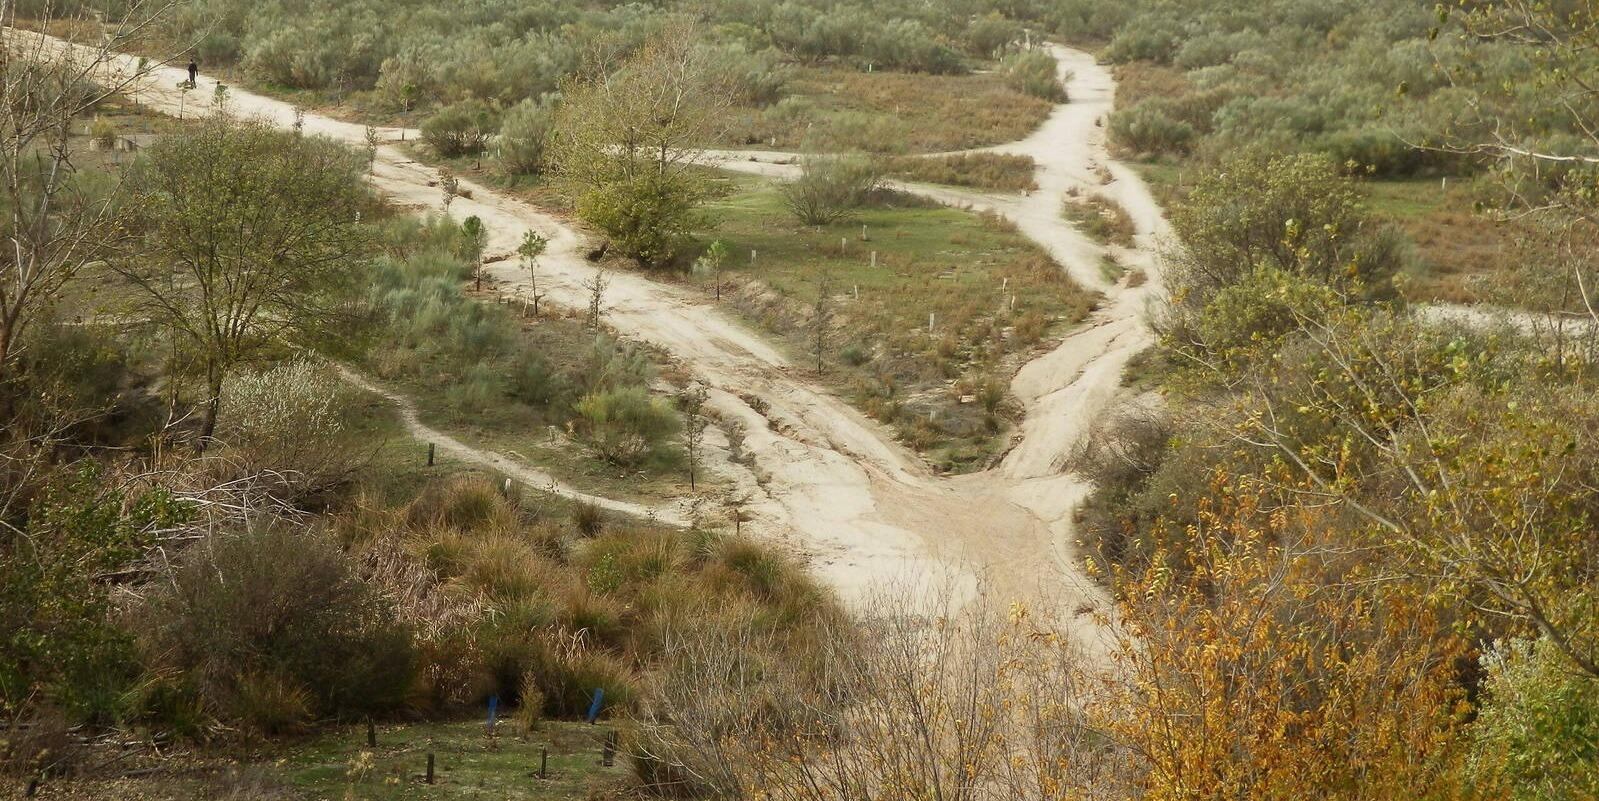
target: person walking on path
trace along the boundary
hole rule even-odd
[[[188,83],[191,88],[195,87],[198,73],[198,66],[196,62],[192,57],[187,67],[188,75]]]

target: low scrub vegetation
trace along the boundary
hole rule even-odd
[[[389,237],[401,254],[381,258],[374,270],[369,300],[377,315],[378,327],[364,361],[372,373],[416,398],[425,420],[465,434],[467,439],[528,456],[555,456],[578,480],[608,483],[616,465],[674,482],[681,460],[677,413],[647,389],[661,372],[649,352],[587,328],[583,321],[550,312],[534,319],[527,307],[494,303],[492,297],[474,296],[468,291],[473,267],[462,251],[469,246],[461,227],[446,219],[434,218],[421,225],[395,220]],[[550,429],[568,432],[572,439],[551,439]]]
[[[730,145],[826,153],[859,152],[894,154],[951,151],[992,145],[1024,138],[1047,118],[1053,103],[1014,89],[998,74],[951,76],[855,71],[831,65],[796,69],[784,100],[761,108],[735,107],[718,141]]]
[[[1062,214],[1082,231],[1099,243],[1126,248],[1133,247],[1136,228],[1129,214],[1114,201],[1099,194],[1069,194],[1065,199]]]
[[[887,175],[908,181],[1014,192],[1035,190],[1034,174],[1036,165],[1030,157],[1017,155],[986,153],[965,153],[938,156],[889,158],[883,165]]]

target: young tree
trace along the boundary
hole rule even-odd
[[[720,280],[722,267],[726,257],[727,248],[724,242],[719,239],[714,241],[696,261],[694,271],[710,275],[713,282],[715,299],[719,301],[721,293],[721,284]]]
[[[539,314],[540,302],[543,296],[539,289],[537,271],[537,258],[544,253],[548,245],[548,239],[535,231],[530,230],[525,233],[522,243],[518,246],[518,253],[527,269],[531,284],[531,293],[533,301],[533,313],[536,318]]]
[[[708,391],[704,384],[696,381],[679,395],[679,405],[683,420],[687,460],[691,491],[696,489],[696,474],[700,450],[708,422],[705,412],[705,405],[708,399]]]
[[[463,244],[467,251],[463,255],[472,265],[475,291],[482,291],[482,273],[484,252],[487,245],[488,235],[486,227],[480,218],[474,215],[466,218],[462,224]]]
[[[831,295],[831,281],[829,273],[824,269],[818,273],[816,281],[816,297],[813,305],[812,332],[816,369],[818,373],[824,371],[824,356],[834,313]]]
[[[589,328],[596,330],[600,327],[603,310],[603,295],[609,284],[604,269],[596,271],[592,277],[582,282],[582,286],[590,292],[590,298],[586,322]]]
[[[459,179],[452,173],[446,170],[441,170],[439,184],[441,191],[441,208],[447,213],[455,198],[461,194]]]
[[[706,183],[698,168],[703,160],[697,148],[710,140],[730,104],[730,93],[714,79],[691,28],[670,27],[647,42],[624,61],[616,64],[608,49],[596,54],[581,79],[568,83],[556,119],[555,171],[577,199],[578,214],[607,234],[618,249],[645,267],[668,265],[695,223],[695,210],[706,196]]]
[[[341,288],[354,274],[354,267],[367,251],[367,238],[359,222],[359,210],[369,199],[362,180],[364,166],[359,155],[331,141],[276,132],[264,123],[218,117],[185,134],[165,139],[150,149],[140,197],[148,254],[118,260],[112,265],[141,292],[153,318],[194,349],[203,368],[206,397],[198,447],[203,449],[214,434],[224,381],[235,368],[256,358],[271,342],[305,338],[337,322]]]

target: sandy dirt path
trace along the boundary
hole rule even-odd
[[[1121,255],[1123,263],[1154,271],[1153,246],[1166,229],[1158,208],[1134,173],[1105,156],[1102,118],[1110,106],[1114,83],[1087,53],[1055,48],[1070,97],[1032,137],[993,150],[1031,155],[1038,164],[1039,189],[1025,196],[993,195],[930,187],[910,188],[943,201],[998,212],[1047,249],[1079,282],[1106,292],[1106,304],[1081,328],[1017,374],[1011,387],[1028,408],[1019,441],[995,471],[951,478],[935,476],[883,428],[814,383],[810,375],[725,312],[694,293],[629,272],[608,272],[605,321],[624,335],[659,345],[711,388],[710,403],[724,425],[741,432],[743,460],[724,459],[717,467],[741,493],[754,528],[807,554],[819,575],[849,598],[864,600],[892,584],[945,587],[968,598],[981,591],[996,600],[1025,599],[1070,614],[1085,646],[1098,632],[1086,612],[1104,607],[1103,595],[1083,573],[1072,541],[1071,516],[1088,487],[1064,469],[1082,436],[1115,398],[1123,366],[1149,339],[1139,317],[1147,288],[1108,284],[1099,276],[1100,249],[1065,223],[1059,212],[1064,191],[1075,186],[1114,196],[1134,216],[1140,247]],[[547,213],[465,181],[471,196],[455,199],[448,212],[455,217],[479,216],[491,231],[488,272],[500,289],[515,296],[529,290],[528,276],[512,256],[525,231],[537,230],[551,241],[537,269],[548,301],[582,309],[596,268],[584,258],[586,237]],[[373,183],[397,203],[421,213],[441,209],[438,171],[413,161],[392,143],[415,132],[379,127]],[[215,82],[204,77],[187,97],[176,87],[186,76],[177,68],[156,68],[129,90],[140,102],[166,114],[208,112]],[[288,103],[230,88],[227,109],[288,127],[296,117]],[[304,131],[365,147],[366,127],[307,113],[301,119]],[[783,154],[739,153],[726,166],[782,173]],[[111,68],[132,73],[138,59],[121,56]],[[525,478],[543,490],[548,477],[538,473]]]

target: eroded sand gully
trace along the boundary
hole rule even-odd
[[[1105,303],[1083,326],[1017,372],[1011,387],[1027,410],[1014,445],[994,470],[957,477],[938,477],[878,424],[811,382],[807,371],[791,364],[773,347],[700,295],[632,273],[609,271],[606,322],[623,334],[661,347],[711,388],[710,403],[724,424],[742,429],[744,461],[733,462],[724,449],[716,467],[747,500],[746,511],[760,534],[785,541],[810,558],[818,574],[849,598],[861,601],[887,586],[949,586],[962,596],[1045,605],[1072,621],[1085,648],[1101,650],[1089,609],[1103,609],[1104,597],[1085,575],[1072,543],[1072,514],[1089,488],[1067,470],[1069,457],[1093,423],[1116,402],[1122,368],[1151,340],[1141,318],[1151,280],[1138,287],[1108,283],[1099,272],[1102,249],[1067,224],[1059,212],[1067,190],[1099,192],[1120,202],[1137,223],[1137,247],[1116,254],[1121,262],[1154,278],[1156,243],[1166,235],[1164,218],[1145,186],[1130,169],[1108,158],[1102,124],[1115,91],[1111,76],[1087,53],[1055,47],[1070,99],[1027,139],[989,150],[1028,155],[1036,161],[1038,189],[1025,195],[1004,195],[913,185],[904,188],[944,202],[1002,214],[1047,250],[1079,283],[1105,292]],[[596,270],[584,257],[584,236],[545,212],[466,181],[471,196],[455,199],[448,212],[457,218],[478,215],[491,231],[488,274],[507,295],[527,293],[530,283],[512,254],[527,230],[537,230],[551,241],[538,270],[547,301],[580,309],[588,304],[584,283]],[[437,171],[412,160],[392,144],[416,132],[381,127],[372,182],[396,202],[421,212],[441,207]],[[140,102],[168,114],[210,112],[215,81],[203,78],[185,99],[176,86],[187,76],[177,68],[157,68],[129,89]],[[287,128],[296,116],[288,103],[230,88],[226,105],[231,113],[259,117]],[[741,151],[713,154],[726,168],[782,176],[796,171],[792,154]],[[301,118],[304,131],[365,147],[366,127],[308,113]],[[109,68],[131,74],[139,67],[136,57],[113,57]],[[680,506],[641,510],[672,521],[686,516]],[[537,485],[548,477],[534,470],[523,472]],[[480,453],[478,460],[494,466],[496,454]],[[73,47],[47,39],[43,47]]]

